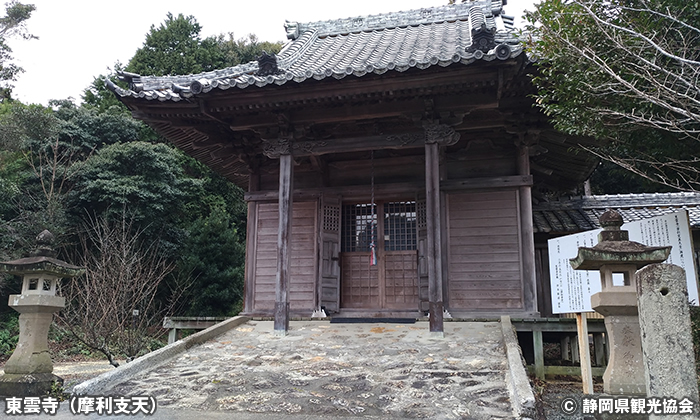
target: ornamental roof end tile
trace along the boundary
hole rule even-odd
[[[225,90],[235,86],[241,89],[271,85],[281,85],[292,81],[298,83],[311,79],[361,77],[369,73],[382,74],[388,71],[405,71],[411,68],[425,69],[436,65],[443,67],[456,63],[467,65],[477,60],[491,61],[512,59],[524,52],[513,30],[513,18],[503,14],[504,0],[475,0],[467,3],[366,16],[306,23],[288,22],[285,26],[289,41],[278,55],[263,55],[259,60],[223,69],[191,75],[159,76],[144,76],[128,73],[120,73],[120,79],[128,83],[129,89],[124,89],[108,81],[105,85],[119,97],[141,98],[145,100],[176,101],[217,90]],[[352,42],[352,49],[341,49],[345,43]]]

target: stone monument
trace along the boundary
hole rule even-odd
[[[667,264],[653,264],[645,267],[637,273],[638,302],[647,395],[650,397],[675,399],[678,411],[671,416],[675,419],[695,419],[698,407],[698,392],[686,277],[684,270],[679,266]],[[649,419],[662,418],[669,418],[662,412],[657,415],[652,413]]]
[[[53,374],[53,365],[48,350],[48,332],[54,313],[65,307],[65,297],[56,296],[57,283],[61,278],[74,277],[82,274],[82,269],[55,258],[56,254],[52,248],[54,237],[49,231],[45,230],[37,236],[37,249],[28,257],[12,261],[0,263],[0,272],[23,276],[22,292],[18,295],[10,295],[8,305],[20,313],[19,320],[20,334],[17,346],[4,368],[4,375],[0,377],[0,396],[41,396],[50,390],[54,382],[63,383],[62,379]]]
[[[609,362],[603,377],[605,393],[621,395],[642,395],[646,393],[637,303],[636,271],[644,266],[665,261],[668,257],[671,247],[649,247],[629,240],[628,232],[620,229],[623,223],[621,215],[613,210],[608,210],[600,218],[600,223],[604,230],[598,236],[599,243],[592,248],[580,247],[576,258],[570,260],[573,268],[580,270],[600,270],[602,285],[602,291],[593,295],[591,299],[593,309],[604,316],[610,352]]]

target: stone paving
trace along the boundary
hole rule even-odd
[[[151,371],[134,377],[112,389],[111,395],[128,395],[149,394],[155,396],[160,407],[267,414],[380,417],[448,419],[513,419],[512,409],[505,383],[508,367],[500,325],[496,322],[445,322],[445,338],[431,338],[425,321],[415,324],[332,324],[326,321],[293,321],[287,337],[274,337],[272,321],[250,321],[192,349]]]

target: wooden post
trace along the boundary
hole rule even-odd
[[[561,359],[565,361],[571,361],[570,350],[570,336],[566,336],[560,339],[560,345]]]
[[[606,365],[606,356],[605,349],[604,338],[602,333],[593,333],[594,343],[594,353],[595,362],[596,366],[600,367]]]
[[[428,267],[428,275],[430,330],[431,335],[444,338],[444,327],[443,316],[444,312],[443,287],[442,249],[440,191],[440,146],[450,146],[456,144],[461,136],[453,128],[432,120],[424,120],[423,125],[425,137],[426,186],[427,249]]]
[[[243,313],[252,312],[254,304],[255,264],[255,251],[257,244],[257,233],[256,229],[257,223],[257,203],[254,201],[247,201],[247,227],[245,265],[244,290],[244,304]],[[259,190],[259,173],[256,169],[250,173],[248,192],[254,192]]]
[[[279,221],[277,267],[276,284],[276,297],[274,317],[274,334],[280,336],[285,336],[289,328],[289,298],[288,294],[290,277],[290,238],[292,226],[292,202],[293,180],[293,167],[294,163],[290,153],[280,155],[279,201]]]
[[[532,202],[531,193],[531,186],[519,186],[520,215],[521,223],[522,257],[523,281],[523,309],[533,315],[538,315],[537,298],[534,235]],[[519,145],[517,164],[519,175],[530,175],[529,147],[524,141],[524,132]]]
[[[533,329],[532,333],[533,335],[533,347],[535,367],[535,374],[538,379],[544,380],[545,378],[544,352],[543,347],[543,340],[542,331],[539,329]]]
[[[169,332],[168,340],[168,344],[171,344],[178,340],[177,335],[178,337],[178,332],[177,328],[171,328]]]
[[[428,263],[430,331],[432,335],[444,337],[443,312],[442,269],[441,254],[440,198],[439,179],[439,146],[435,141],[425,144],[426,178],[426,200]]]
[[[591,363],[588,334],[587,317],[581,313],[576,313],[579,352],[580,358],[581,374],[583,385],[583,394],[593,394],[593,389]]]

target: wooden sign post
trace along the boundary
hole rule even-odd
[[[577,326],[578,342],[580,358],[581,375],[583,386],[583,394],[593,394],[593,389],[591,363],[588,335],[587,317],[582,313],[576,313]]]

